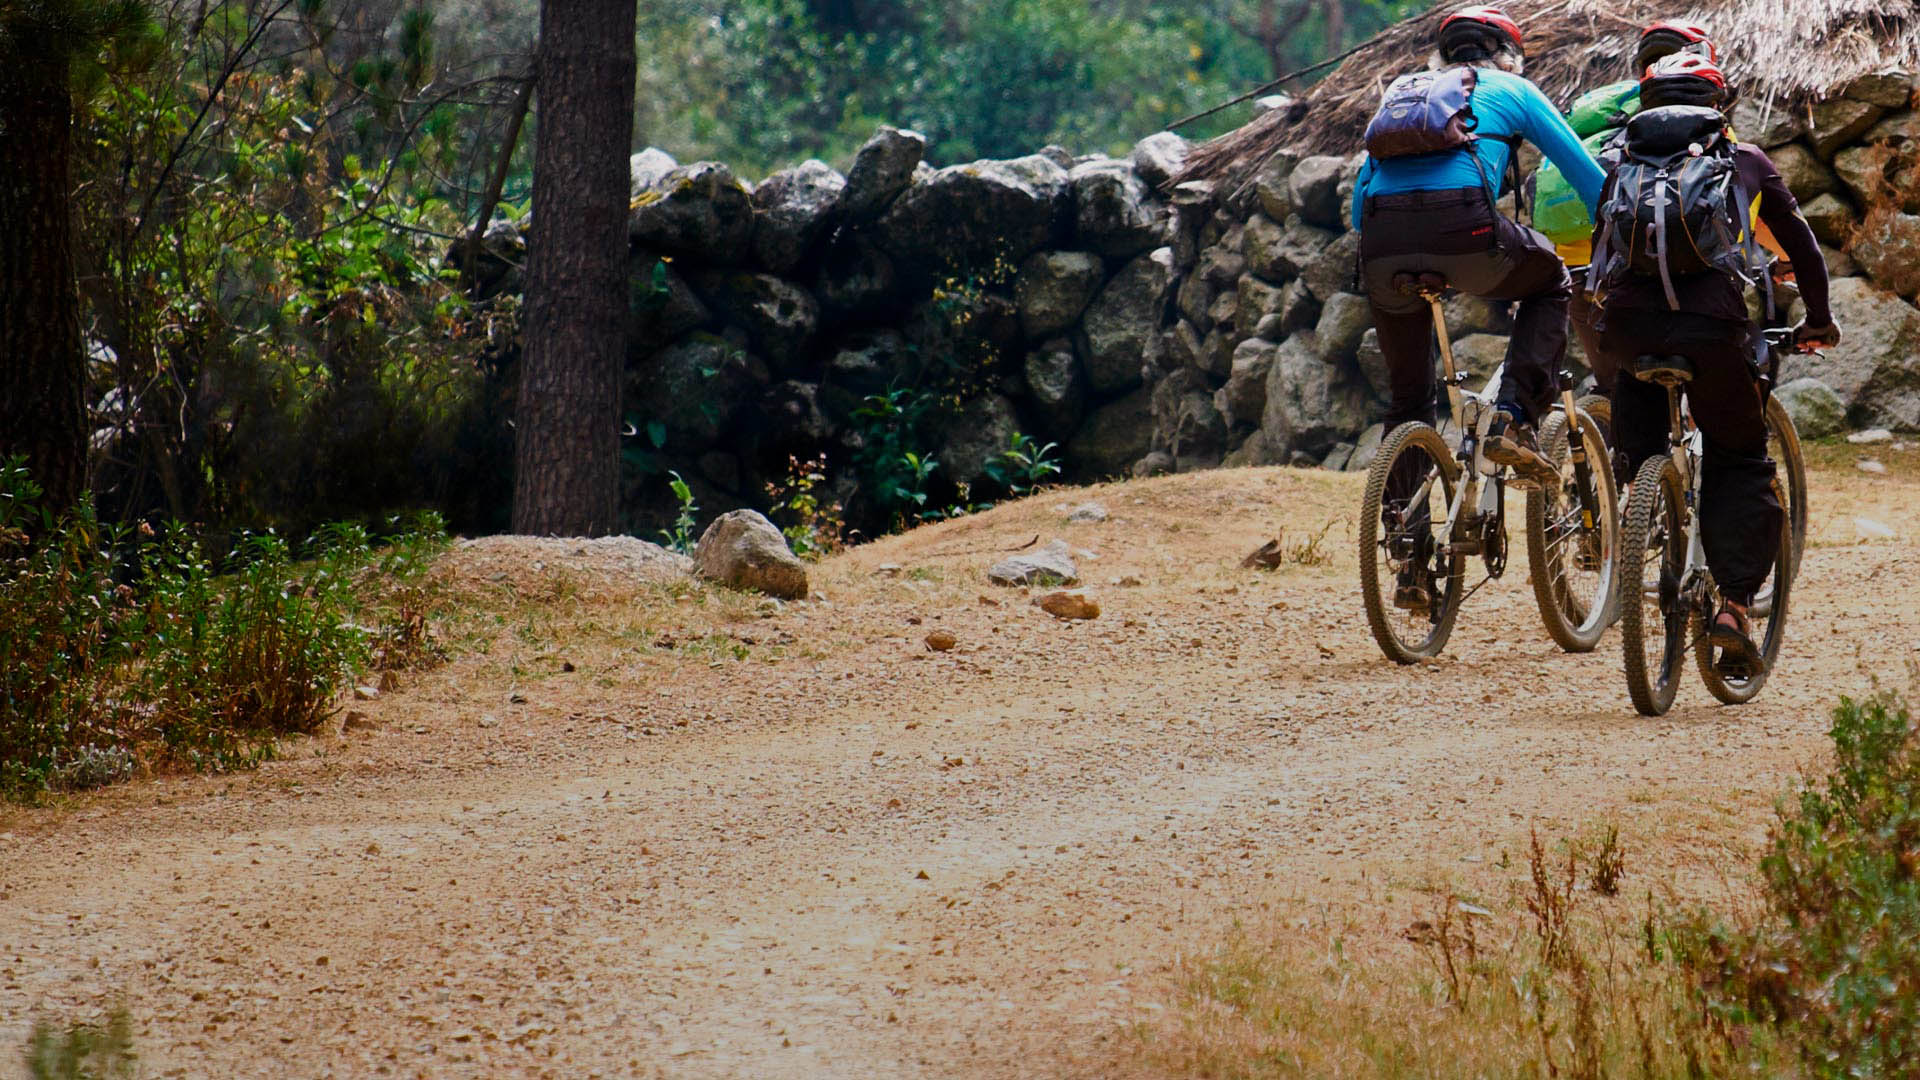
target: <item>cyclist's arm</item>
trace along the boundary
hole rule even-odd
[[[1516,80],[1520,85],[1520,134],[1533,143],[1561,170],[1591,213],[1595,211],[1604,177],[1600,168],[1581,144],[1578,137],[1565,119],[1538,88],[1526,80]]]
[[[1760,218],[1771,231],[1792,264],[1809,326],[1823,326],[1831,323],[1828,271],[1816,238],[1797,206],[1797,201],[1764,151],[1747,144],[1740,144],[1737,149],[1742,183],[1746,190],[1758,192]]]

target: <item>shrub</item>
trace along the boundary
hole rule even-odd
[[[75,1022],[62,1029],[45,1020],[36,1021],[29,1037],[26,1058],[29,1076],[35,1080],[130,1080],[138,1074],[137,1057],[133,1049],[132,1022],[125,1008],[117,1007],[100,1024]]]

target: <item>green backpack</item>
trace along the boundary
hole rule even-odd
[[[1550,161],[1543,161],[1534,178],[1533,226],[1550,239],[1569,266],[1586,265],[1590,260],[1591,234],[1594,222],[1587,208],[1561,170]],[[1606,142],[1639,108],[1638,82],[1628,80],[1589,90],[1574,101],[1568,122],[1583,139],[1582,145],[1595,159]]]

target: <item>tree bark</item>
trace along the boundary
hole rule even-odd
[[[635,0],[542,0],[537,82],[539,102],[526,299],[525,344],[517,402],[513,526],[516,532],[541,535],[604,535],[618,530],[620,377],[625,353],[628,168],[635,91]]]
[[[0,48],[0,456],[27,454],[30,473],[44,489],[47,506],[64,510],[82,497],[86,479],[85,355],[82,343],[69,202],[72,111],[65,52],[48,44],[21,40],[16,48]]]

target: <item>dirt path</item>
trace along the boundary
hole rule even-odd
[[[1805,560],[1787,659],[1758,703],[1721,709],[1692,681],[1669,717],[1645,721],[1626,704],[1614,637],[1591,657],[1561,656],[1538,628],[1521,566],[1472,598],[1446,659],[1409,670],[1381,661],[1358,612],[1350,541],[1335,539],[1331,565],[1262,574],[1233,566],[1280,519],[1311,529],[1357,502],[1357,477],[1262,469],[1163,479],[1100,491],[1115,520],[1068,527],[1055,496],[881,542],[833,560],[819,574],[832,603],[795,607],[732,631],[744,660],[682,649],[663,664],[612,608],[576,605],[560,637],[544,637],[540,620],[368,707],[378,731],[318,740],[254,775],[148,782],[65,809],[0,816],[0,1055],[38,1014],[65,1016],[121,994],[132,1008],[148,1076],[490,1076],[849,1077],[1110,1075],[1139,1048],[1129,1024],[1156,1015],[1170,963],[1273,902],[1351,890],[1362,875],[1407,890],[1433,868],[1489,863],[1530,825],[1563,832],[1601,817],[1736,814],[1733,833],[1758,833],[1753,813],[1821,743],[1827,705],[1911,656],[1920,524],[1909,479],[1820,473],[1815,547]],[[1093,623],[1061,624],[979,581],[985,548],[1014,546],[1035,532],[1057,533],[1100,556],[1081,562],[1107,610]],[[1855,545],[1856,514],[1891,524],[1900,538]],[[960,649],[932,655],[918,641],[935,624],[958,635]]]

